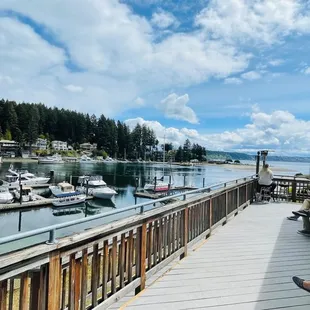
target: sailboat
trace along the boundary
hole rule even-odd
[[[163,159],[163,177],[157,180],[156,177],[155,177],[151,183],[146,183],[144,187],[144,190],[149,191],[160,192],[167,191],[170,189],[170,185],[169,183],[164,181],[165,171],[165,138],[164,140]]]

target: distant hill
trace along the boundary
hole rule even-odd
[[[225,160],[229,159],[234,160],[254,160],[255,158],[255,156],[254,155],[244,154],[246,153],[231,152],[217,151],[207,150],[207,159],[210,160]]]
[[[234,160],[255,160],[255,155],[246,154],[246,153],[231,152],[217,151],[207,150],[207,159],[210,160],[225,160],[229,159]],[[303,162],[310,163],[310,157],[290,156],[280,156],[268,155],[267,161],[277,161],[296,162]]]

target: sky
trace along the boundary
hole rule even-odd
[[[274,150],[276,155],[310,155],[310,43],[310,0],[141,0],[0,0],[0,97],[21,102],[34,102],[109,117],[126,122],[132,128],[138,123],[145,124],[154,129],[160,140],[182,145],[187,138],[212,150],[242,151],[252,153],[262,149]]]

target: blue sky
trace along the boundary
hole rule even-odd
[[[198,0],[194,1],[158,0],[88,0],[43,1],[2,0],[0,4],[0,89],[1,97],[18,101],[42,102],[50,106],[55,106],[112,117],[126,122],[131,126],[143,122],[155,130],[161,140],[164,136],[177,145],[183,143],[186,138],[212,149],[254,152],[258,149],[269,147],[279,153],[310,155],[310,107],[309,103],[310,91],[309,83],[310,79],[310,1],[302,0]]]

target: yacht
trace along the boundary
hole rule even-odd
[[[79,162],[85,164],[83,163],[90,164],[97,163],[97,160],[95,160],[86,155],[82,155]]]
[[[64,182],[60,182],[55,186],[50,186],[49,188],[54,196],[58,198],[62,197],[66,197],[78,195],[80,194],[80,192],[75,190],[73,185],[69,184],[71,183]]]
[[[46,177],[39,177],[34,174],[29,172],[26,170],[15,170],[11,164],[8,170],[9,174],[5,175],[4,186],[6,186],[10,188],[17,188],[21,183],[23,186],[27,186],[40,185],[45,184],[49,182],[50,178]]]
[[[87,193],[86,192],[96,198],[103,199],[112,199],[117,193],[115,190],[107,186],[106,182],[103,181],[102,176],[83,176],[78,178],[78,185],[76,189],[77,190],[83,193]]]
[[[60,155],[56,153],[52,156],[40,157],[38,159],[38,163],[43,164],[60,164],[64,163],[63,159],[62,159],[61,155]]]
[[[11,192],[9,192],[8,188],[4,187],[0,187],[0,204],[5,204],[12,203],[14,200],[14,198]]]

